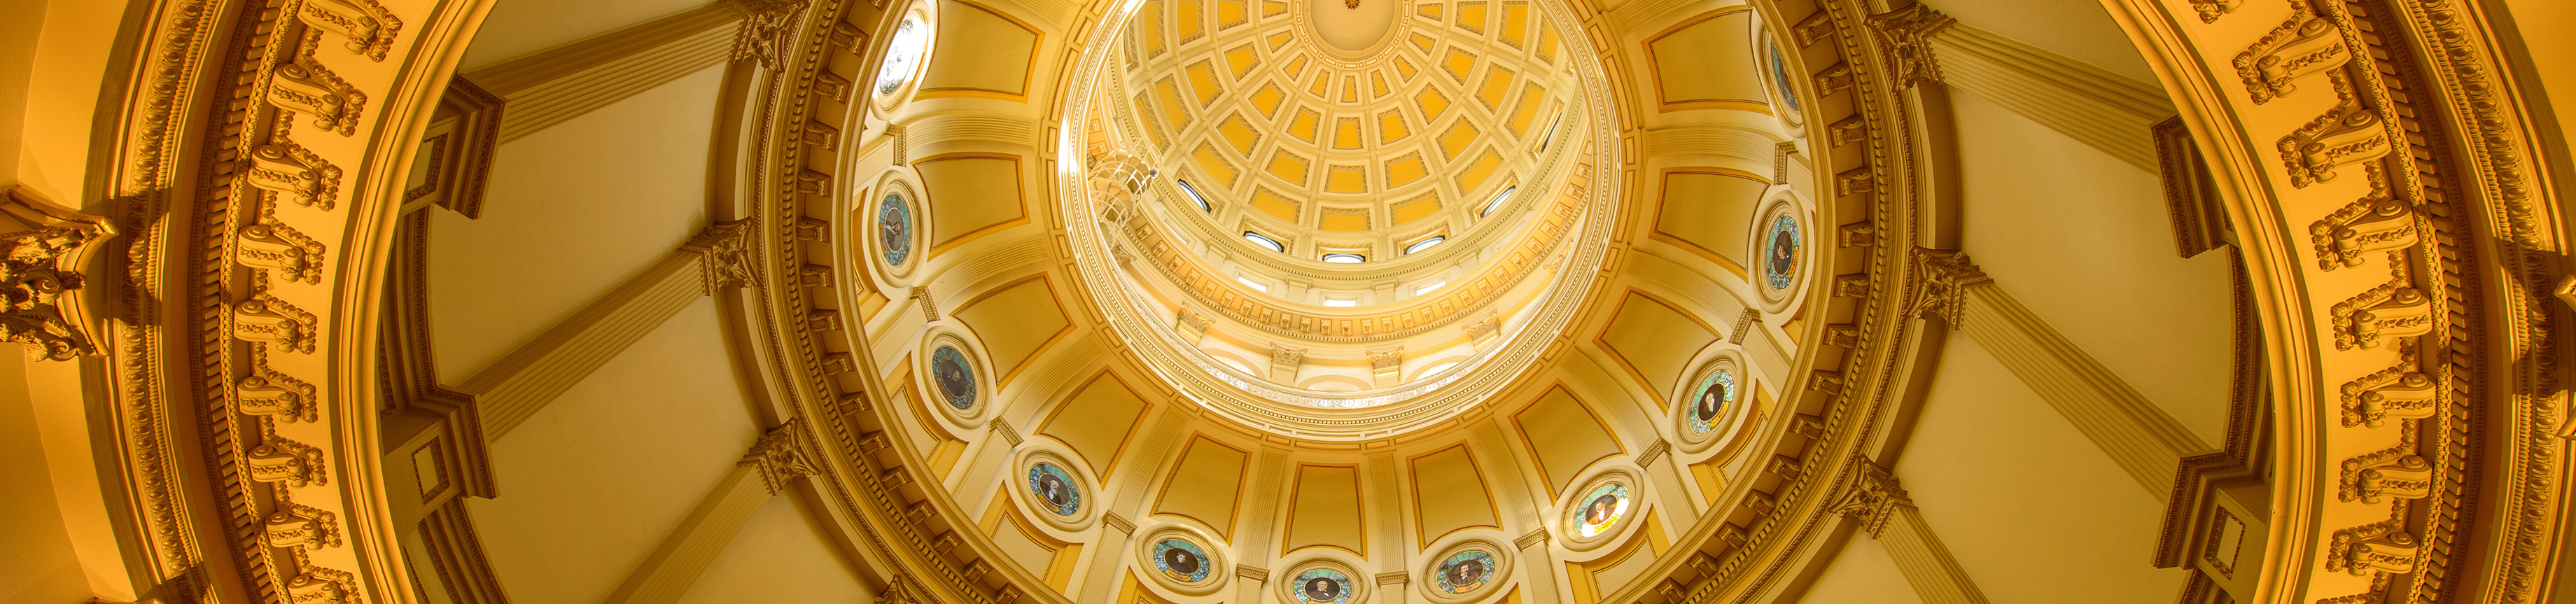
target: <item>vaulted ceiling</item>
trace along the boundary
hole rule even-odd
[[[2532,550],[2554,525],[2568,485],[2542,472],[2565,445],[2543,404],[2550,308],[2504,328],[2549,253],[2556,219],[2470,176],[2525,155],[2460,151],[2511,138],[2442,109],[2478,52],[2419,55],[2409,42],[2427,3],[1784,0],[1084,0],[291,2],[273,13],[150,0],[151,15],[65,2],[0,10],[0,119],[0,176],[15,175],[0,220],[67,258],[110,225],[130,230],[53,268],[0,275],[63,304],[17,306],[70,318],[1,336],[101,343],[72,362],[0,362],[0,538],[34,564],[0,564],[0,583],[104,601],[282,599],[452,603],[805,601],[1176,604],[1486,604],[1946,602],[2347,600],[2395,589],[2438,603],[2482,572],[2519,586]],[[2311,61],[2241,74],[2193,61],[2293,52]],[[220,48],[206,73],[154,62]]]

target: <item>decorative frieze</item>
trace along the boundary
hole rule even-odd
[[[241,180],[266,193],[271,200],[282,199],[304,206],[330,211],[334,207],[342,175],[342,169],[283,137],[271,143],[254,146],[248,156],[249,161],[240,174]]]
[[[282,121],[291,119],[293,112],[303,112],[314,128],[346,136],[353,136],[367,100],[365,93],[358,91],[337,75],[319,64],[299,61],[278,64],[271,73],[266,86],[268,102],[283,110],[277,118]]]
[[[2299,9],[2302,18],[2294,18],[2255,42],[2252,46],[2234,58],[2235,68],[2256,105],[2295,93],[2298,81],[2344,67],[2352,57],[2334,21]]]
[[[831,222],[825,219],[810,217],[798,217],[795,224],[796,234],[796,240],[821,243],[828,243],[831,239]]]
[[[318,317],[267,293],[257,293],[252,298],[232,304],[228,313],[232,337],[240,341],[275,344],[281,350],[305,353],[314,353],[317,341]]]
[[[312,422],[318,420],[318,408],[315,404],[316,388],[312,385],[269,367],[264,350],[253,351],[250,373],[234,380],[232,395],[224,400],[231,413],[270,418],[284,423]]]
[[[1867,127],[1865,116],[1859,115],[1853,115],[1827,125],[1825,134],[1830,147],[1837,148],[1866,139]]]
[[[234,240],[236,261],[245,266],[270,270],[271,274],[284,280],[311,283],[320,283],[324,247],[320,242],[277,221],[272,210],[261,222],[242,226]]]
[[[2352,104],[2345,104],[2328,112],[2279,140],[2278,148],[2294,187],[2305,187],[2334,180],[2339,175],[2338,168],[2377,160],[2393,151],[2384,117],[2378,111]],[[2366,165],[2365,170],[2378,170],[2377,165]]]
[[[1791,28],[1792,36],[1797,47],[1804,48],[1829,36],[1834,30],[1834,26],[1826,11],[1817,11]]]
[[[2418,216],[2409,203],[2384,196],[2375,196],[2354,202],[2313,223],[2310,228],[2310,236],[2316,252],[2320,271],[2362,266],[2367,260],[2365,254],[2376,252],[2402,252],[2415,246],[2419,240]]]
[[[1856,82],[1854,73],[1846,63],[1837,63],[1814,75],[1814,85],[1819,97],[1829,97],[1852,87]]]

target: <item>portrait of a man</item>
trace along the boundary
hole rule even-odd
[[[1619,507],[1619,500],[1615,494],[1604,494],[1594,499],[1587,505],[1582,520],[1587,524],[1598,525],[1606,523],[1612,520]]]
[[[1701,393],[1693,408],[1694,417],[1698,420],[1704,422],[1714,421],[1722,407],[1726,388],[1721,384],[1712,384]]]
[[[1795,243],[1794,232],[1786,228],[1774,229],[1770,246],[1771,252],[1769,256],[1769,271],[1770,275],[1788,276],[1794,267]]]
[[[1070,503],[1070,488],[1063,480],[1052,474],[1045,474],[1040,477],[1038,483],[1038,494],[1051,504],[1059,508]]]
[[[1448,583],[1457,586],[1466,586],[1474,584],[1484,578],[1487,572],[1485,565],[1481,560],[1469,559],[1454,564],[1449,568],[1448,577]]]
[[[1178,547],[1163,550],[1163,561],[1166,568],[1184,577],[1198,573],[1201,567],[1201,562],[1197,557],[1186,550]]]
[[[962,410],[972,406],[975,386],[971,372],[962,357],[962,353],[952,348],[942,348],[933,355],[932,371],[937,384],[952,406]]]
[[[889,196],[879,212],[881,242],[891,262],[900,263],[902,258],[907,255],[910,240],[909,233],[908,213],[897,197]]]
[[[1328,577],[1318,577],[1309,578],[1302,586],[1301,591],[1304,598],[1311,602],[1334,602],[1340,597],[1341,587],[1339,583]]]

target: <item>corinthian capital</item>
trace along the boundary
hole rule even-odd
[[[1993,282],[1963,253],[1956,250],[1938,250],[1918,248],[1914,253],[1916,276],[1907,314],[1911,316],[1942,318],[1953,330],[1963,326],[1966,288]]]
[[[792,418],[786,422],[768,429],[752,446],[737,465],[753,467],[759,474],[769,492],[775,494],[785,489],[789,481],[815,474],[816,470],[804,447],[804,437],[801,420]]]
[[[1892,68],[1895,86],[1899,89],[1909,88],[1923,82],[1941,80],[1931,43],[1932,36],[1954,24],[1955,20],[1921,3],[1916,3],[1905,8],[1870,16],[1865,22],[1879,40]]]
[[[82,296],[86,279],[82,271],[103,240],[116,233],[108,220],[52,205],[23,188],[12,188],[0,203],[0,339],[27,345],[33,360],[68,360],[77,356],[100,354]]]
[[[680,247],[681,251],[700,255],[705,294],[712,295],[725,288],[752,285],[755,281],[752,249],[753,231],[750,219],[716,222],[711,224]]]
[[[1846,487],[1841,499],[1834,508],[1835,513],[1855,518],[1862,523],[1862,529],[1877,538],[1899,506],[1912,507],[1910,499],[1890,470],[1871,461],[1864,459],[1859,461],[1860,471]]]

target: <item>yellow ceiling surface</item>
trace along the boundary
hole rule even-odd
[[[1561,146],[1548,146],[1548,134],[1572,99],[1574,82],[1555,28],[1534,17],[1527,2],[1422,2],[1303,3],[1157,0],[1142,4],[1122,45],[1118,89],[1127,102],[1111,104],[1127,127],[1144,138],[1156,163],[1206,197],[1214,211],[1198,211],[1194,203],[1175,204],[1174,213],[1204,216],[1219,234],[1258,233],[1286,244],[1288,257],[1311,261],[1328,252],[1358,253],[1376,262],[1398,256],[1402,246],[1433,236],[1457,237],[1486,214],[1487,204],[1506,188],[1527,187]]]

